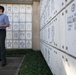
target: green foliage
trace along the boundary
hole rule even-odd
[[[31,49],[29,50],[6,50],[6,55],[9,56],[18,56],[16,55],[20,56],[18,55],[24,55],[28,52],[29,52],[33,51]]]
[[[23,63],[20,70],[19,75],[52,75],[52,74],[44,59],[42,56],[40,51],[28,51],[25,56]]]

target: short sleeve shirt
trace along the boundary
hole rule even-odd
[[[6,24],[10,25],[9,21],[8,16],[4,14],[0,14],[0,25],[2,25]],[[0,29],[4,29],[6,28],[2,28]]]

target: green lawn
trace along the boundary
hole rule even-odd
[[[16,51],[10,52],[12,51],[7,51],[7,55],[11,55],[9,54],[15,55],[17,55],[20,54],[18,55],[22,54],[20,55],[25,54],[25,57],[22,65],[21,66],[20,70],[18,75],[52,75],[52,74],[44,59],[40,51],[26,50],[18,50],[20,51]]]

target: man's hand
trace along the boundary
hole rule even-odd
[[[6,24],[4,25],[0,25],[0,28],[5,28],[10,26]]]
[[[0,25],[0,28],[3,28],[3,25]]]

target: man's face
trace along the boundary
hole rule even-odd
[[[2,14],[2,9],[0,9],[0,14]]]

